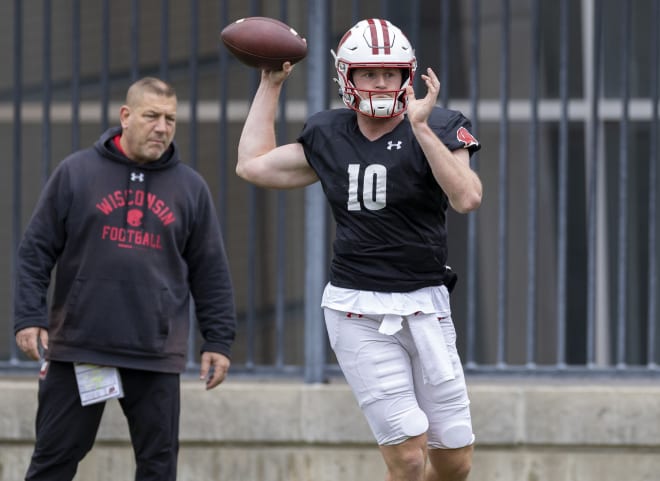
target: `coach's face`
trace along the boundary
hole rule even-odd
[[[173,140],[176,128],[176,114],[177,102],[176,97],[168,97],[145,91],[138,100],[131,105],[123,105],[120,111],[120,118],[123,130],[122,137],[122,145],[128,158],[139,163],[144,163],[158,160],[165,152]]]

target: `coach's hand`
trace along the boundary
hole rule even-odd
[[[34,360],[39,360],[41,356],[39,348],[41,346],[44,350],[48,348],[48,331],[45,329],[37,327],[28,327],[17,332],[15,337],[18,347],[30,358]]]
[[[206,390],[212,389],[222,383],[225,378],[230,365],[230,359],[220,353],[210,352],[203,352],[201,358],[200,380],[201,379],[206,381]]]

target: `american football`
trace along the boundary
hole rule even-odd
[[[284,62],[289,61],[293,64],[305,58],[307,51],[306,41],[292,28],[279,20],[267,17],[246,17],[238,20],[228,25],[221,31],[220,36],[224,44],[233,55],[243,63],[249,66],[265,70],[281,70]]]

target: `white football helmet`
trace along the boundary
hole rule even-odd
[[[371,117],[386,118],[402,114],[408,106],[404,88],[412,82],[417,65],[414,50],[409,41],[402,31],[387,20],[371,18],[360,21],[348,31],[347,31],[339,43],[336,54],[332,49],[337,75],[336,81],[339,85],[339,94],[345,104],[352,109]],[[396,68],[402,70],[403,80],[399,90],[390,92],[357,90],[352,81],[352,69],[365,68]],[[383,98],[382,93],[394,93],[393,98]]]

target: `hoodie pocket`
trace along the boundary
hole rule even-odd
[[[81,344],[102,349],[120,349],[153,353],[161,352],[169,333],[169,323],[167,311],[168,288],[161,286],[132,284],[122,280],[106,279],[90,279],[78,278],[74,283],[68,302],[68,315],[62,327],[62,341],[71,344]]]

